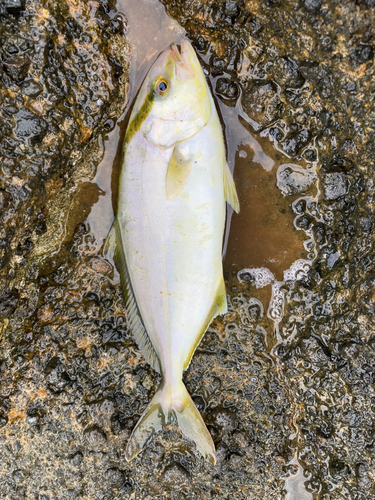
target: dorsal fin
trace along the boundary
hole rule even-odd
[[[231,205],[234,211],[238,214],[240,210],[240,207],[237,193],[234,181],[227,162],[225,160],[224,169],[224,192],[226,201]]]
[[[119,224],[117,218],[115,218],[105,244],[104,249],[104,254],[109,256],[113,255],[113,259],[119,272],[123,296],[125,300],[127,314],[133,335],[143,355],[148,363],[159,373],[161,372],[160,362],[141,318],[129,274],[125,256]]]

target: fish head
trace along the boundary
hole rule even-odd
[[[180,48],[174,43],[161,53],[150,69],[143,84],[134,107],[131,119],[142,121],[140,126],[143,136],[152,144],[162,148],[169,148],[193,136],[208,123],[211,115],[211,101],[206,79],[201,66],[193,48],[187,40],[182,40]]]

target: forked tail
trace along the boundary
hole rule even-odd
[[[214,444],[201,416],[190,396],[187,391],[185,386],[181,381],[178,397],[171,398],[171,393],[170,388],[166,385],[161,385],[136,425],[129,439],[126,450],[126,457],[127,461],[132,460],[144,447],[153,434],[158,431],[175,416],[179,427],[184,434],[195,443],[199,452],[214,465],[216,462],[216,454]]]

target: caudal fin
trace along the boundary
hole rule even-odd
[[[181,382],[178,400],[172,400],[170,397],[170,389],[166,386],[159,388],[148,406],[136,425],[129,439],[126,450],[126,456],[127,462],[131,460],[142,450],[154,433],[158,432],[165,424],[171,422],[174,415],[181,430],[190,440],[194,441],[199,452],[214,465],[216,462],[216,454],[214,444],[201,416],[185,387]]]
[[[187,397],[186,399],[186,403],[180,412],[176,411],[175,412],[178,424],[182,432],[190,439],[195,442],[198,450],[204,458],[208,459],[214,466],[216,462],[216,453],[214,444],[210,434],[199,412],[189,394],[185,389]]]

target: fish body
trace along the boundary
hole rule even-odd
[[[155,62],[145,79],[133,109],[125,139],[122,170],[120,176],[117,214],[106,246],[115,249],[114,254],[127,304],[127,310],[134,335],[146,359],[163,377],[161,385],[133,431],[127,446],[126,455],[129,460],[139,453],[151,435],[171,419],[172,414],[183,432],[194,441],[202,455],[215,464],[215,448],[208,430],[182,382],[182,373],[188,366],[195,350],[210,323],[215,316],[225,312],[227,307],[222,265],[222,244],[225,220],[225,200],[229,199],[238,212],[238,201],[233,181],[226,162],[223,134],[218,115],[203,72],[195,53],[189,42],[183,40],[180,51],[175,44],[165,50]]]

